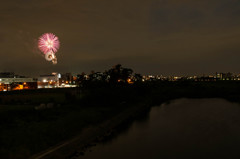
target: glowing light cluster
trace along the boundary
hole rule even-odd
[[[43,34],[39,39],[38,44],[39,49],[45,54],[49,53],[50,52],[56,53],[58,50],[60,46],[60,43],[58,37],[56,36],[52,33],[47,33]]]

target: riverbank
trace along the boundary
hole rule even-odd
[[[0,158],[9,159],[25,159],[30,157],[35,154],[52,147],[58,146],[65,141],[69,141],[76,136],[77,136],[87,129],[91,128],[95,128],[100,124],[109,120],[120,114],[124,111],[131,109],[132,107],[139,106],[140,101],[138,96],[136,96],[136,91],[129,86],[111,87],[102,86],[91,89],[88,88],[84,89],[64,89],[25,91],[7,92],[6,94],[2,93],[0,97],[0,139],[1,143],[0,148]],[[92,129],[88,132],[95,132],[99,130]]]
[[[85,151],[92,146],[96,145],[99,142],[101,142],[107,138],[122,125],[128,123],[137,117],[149,111],[150,109],[150,105],[143,104],[139,104],[125,110],[119,114],[100,124],[96,126],[86,128],[77,136],[70,140],[68,140],[56,146],[52,147],[45,151],[37,154],[31,157],[31,159],[51,159],[56,158],[61,159],[65,159],[67,158],[72,159],[79,156],[84,155]]]

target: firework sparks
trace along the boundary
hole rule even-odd
[[[42,35],[39,39],[38,46],[41,51],[45,54],[49,53],[50,52],[56,53],[58,50],[60,46],[60,43],[58,37],[51,33],[46,33]]]
[[[45,59],[48,61],[52,61],[53,64],[57,64],[57,58],[53,52],[49,52],[45,54]]]
[[[52,61],[53,57],[54,59],[54,54],[51,52],[49,52],[45,54],[45,59],[48,61]]]

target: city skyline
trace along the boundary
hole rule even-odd
[[[0,19],[2,23],[0,27],[0,46],[3,59],[0,64],[0,71],[11,71],[20,74],[33,76],[53,72],[66,72],[79,73],[84,72],[88,73],[92,70],[101,72],[116,64],[120,63],[124,66],[131,68],[137,73],[144,74],[156,74],[173,75],[212,74],[216,72],[232,72],[236,73],[240,72],[240,50],[239,46],[240,36],[240,2],[235,0],[214,0],[210,2],[206,0],[200,2],[187,0],[181,2],[174,0],[126,1],[115,1],[105,0],[100,2],[96,0],[90,1],[76,1],[72,0],[68,1],[60,0],[56,1],[24,1],[14,0],[7,2],[2,2],[0,9]],[[59,36],[61,43],[61,48],[57,54],[58,58],[58,64],[54,66],[44,60],[37,47],[37,38],[45,32],[52,32]]]

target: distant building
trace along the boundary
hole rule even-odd
[[[14,72],[0,72],[0,78],[14,78],[15,76]]]
[[[62,87],[69,87],[73,84],[75,84],[73,81],[73,77],[71,73],[64,73],[66,74],[61,74],[61,77],[59,79],[59,86]]]
[[[59,79],[61,78],[61,74],[55,73],[53,73],[49,75],[40,75],[38,78],[38,88],[54,88],[59,87]]]
[[[76,85],[77,77],[73,77],[71,73],[60,74],[58,73],[51,73],[53,74],[45,75],[40,75],[38,78],[38,88],[58,88],[71,87],[75,87]]]
[[[71,73],[64,73],[66,74],[62,74],[60,80],[59,78],[59,82],[60,86],[70,85],[75,84],[73,81],[73,77]]]
[[[234,80],[234,77],[232,73],[228,72],[229,73],[216,73],[216,78],[219,80]]]
[[[218,80],[215,78],[217,77],[211,76],[202,76],[204,77],[200,77],[193,79],[196,81],[209,82]]]
[[[90,74],[89,77],[91,81],[100,81],[104,79],[104,73],[100,72],[97,72]]]
[[[1,73],[0,74],[0,91],[8,91],[15,90],[32,89],[37,89],[37,79],[31,78],[27,78],[23,76],[19,76],[14,74],[15,73],[9,72],[3,72]]]

